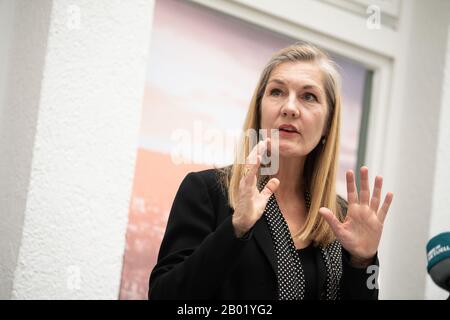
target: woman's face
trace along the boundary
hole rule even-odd
[[[261,103],[261,129],[269,129],[269,137],[270,135],[270,129],[279,129],[279,152],[280,156],[289,157],[303,157],[310,153],[317,145],[325,134],[327,115],[326,95],[322,83],[322,72],[318,66],[314,63],[304,62],[284,62],[276,67],[271,73]],[[295,132],[289,132],[284,130],[282,126],[291,126]]]

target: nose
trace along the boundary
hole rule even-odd
[[[295,97],[289,97],[288,99],[283,105],[280,111],[283,117],[289,117],[296,118],[300,116],[300,113],[299,108],[296,104]]]

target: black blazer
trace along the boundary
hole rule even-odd
[[[264,218],[259,219],[246,239],[239,239],[235,236],[231,220],[233,210],[228,204],[227,197],[219,182],[217,170],[212,169],[188,174],[181,183],[172,206],[167,226],[158,257],[158,261],[150,275],[148,299],[256,299],[273,300],[277,299],[277,284],[275,252],[269,229]],[[378,290],[374,289],[370,290],[366,285],[366,280],[372,274],[367,274],[365,269],[352,268],[348,262],[348,255],[343,249],[343,273],[341,287],[341,296],[345,299],[378,299]],[[316,249],[320,292],[318,298],[323,297],[326,273],[325,265],[320,253]]]

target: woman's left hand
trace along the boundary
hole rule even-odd
[[[379,207],[381,198],[382,180],[382,176],[377,176],[375,179],[373,195],[370,198],[368,171],[368,167],[360,167],[361,186],[359,196],[356,188],[354,175],[352,171],[346,171],[347,188],[348,210],[344,221],[340,222],[330,209],[322,207],[319,211],[330,226],[341,245],[350,253],[351,257],[354,261],[367,261],[372,259],[377,252],[383,228],[383,224],[393,198],[393,194],[388,192],[380,209]]]

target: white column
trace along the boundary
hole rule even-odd
[[[21,244],[14,276],[11,298],[20,299],[40,298],[47,299],[117,299],[119,290],[127,219],[135,162],[154,1],[150,0],[66,1],[47,1],[51,6],[48,33],[35,38],[35,42],[16,38],[18,52],[33,52],[35,45],[46,44],[41,76],[31,89],[36,95],[25,101],[21,98],[20,86],[13,87],[10,96],[21,109],[24,117],[20,130],[30,132],[25,157],[17,160],[30,164],[21,181],[25,187],[20,190],[20,208],[14,207],[12,198],[6,199],[14,213],[24,217],[20,240]],[[32,27],[47,18],[43,15],[36,21],[31,20],[42,5],[24,0],[18,5],[23,9],[21,23],[31,24],[27,31],[32,31]],[[21,66],[18,59],[17,67],[23,81],[27,81],[28,69]],[[23,149],[20,144],[9,148]]]
[[[450,20],[449,22],[445,68],[443,68],[444,72],[444,80],[441,87],[443,91],[440,117],[439,132],[436,159],[436,168],[434,176],[434,185],[432,189],[432,207],[430,219],[430,226],[429,239],[442,232],[450,232],[450,139],[450,50]],[[425,298],[441,300],[446,299],[450,294],[437,286],[427,274],[426,291]]]
[[[436,0],[426,1],[415,0],[410,2],[403,2],[404,6],[402,20],[403,24],[399,28],[405,41],[399,45],[402,49],[401,58],[397,62],[394,71],[394,84],[392,90],[392,104],[389,109],[389,122],[384,156],[385,178],[389,189],[394,192],[394,201],[386,222],[380,250],[380,297],[384,299],[424,299],[427,275],[426,266],[426,245],[430,235],[430,229],[436,210],[443,214],[449,213],[436,208],[436,199],[448,199],[448,182],[443,175],[438,183],[435,178],[449,171],[443,161],[441,150],[443,143],[448,145],[448,134],[441,128],[449,123],[444,113],[443,91],[445,87],[443,69],[446,57],[449,19],[450,15],[450,2]]]
[[[36,133],[36,129],[42,81],[51,11],[51,0],[33,1],[24,1],[6,0],[1,2],[0,9],[0,43],[0,172],[0,299],[10,299],[12,290],[14,274],[22,238],[23,226],[27,201],[27,195],[31,177],[31,165]]]

